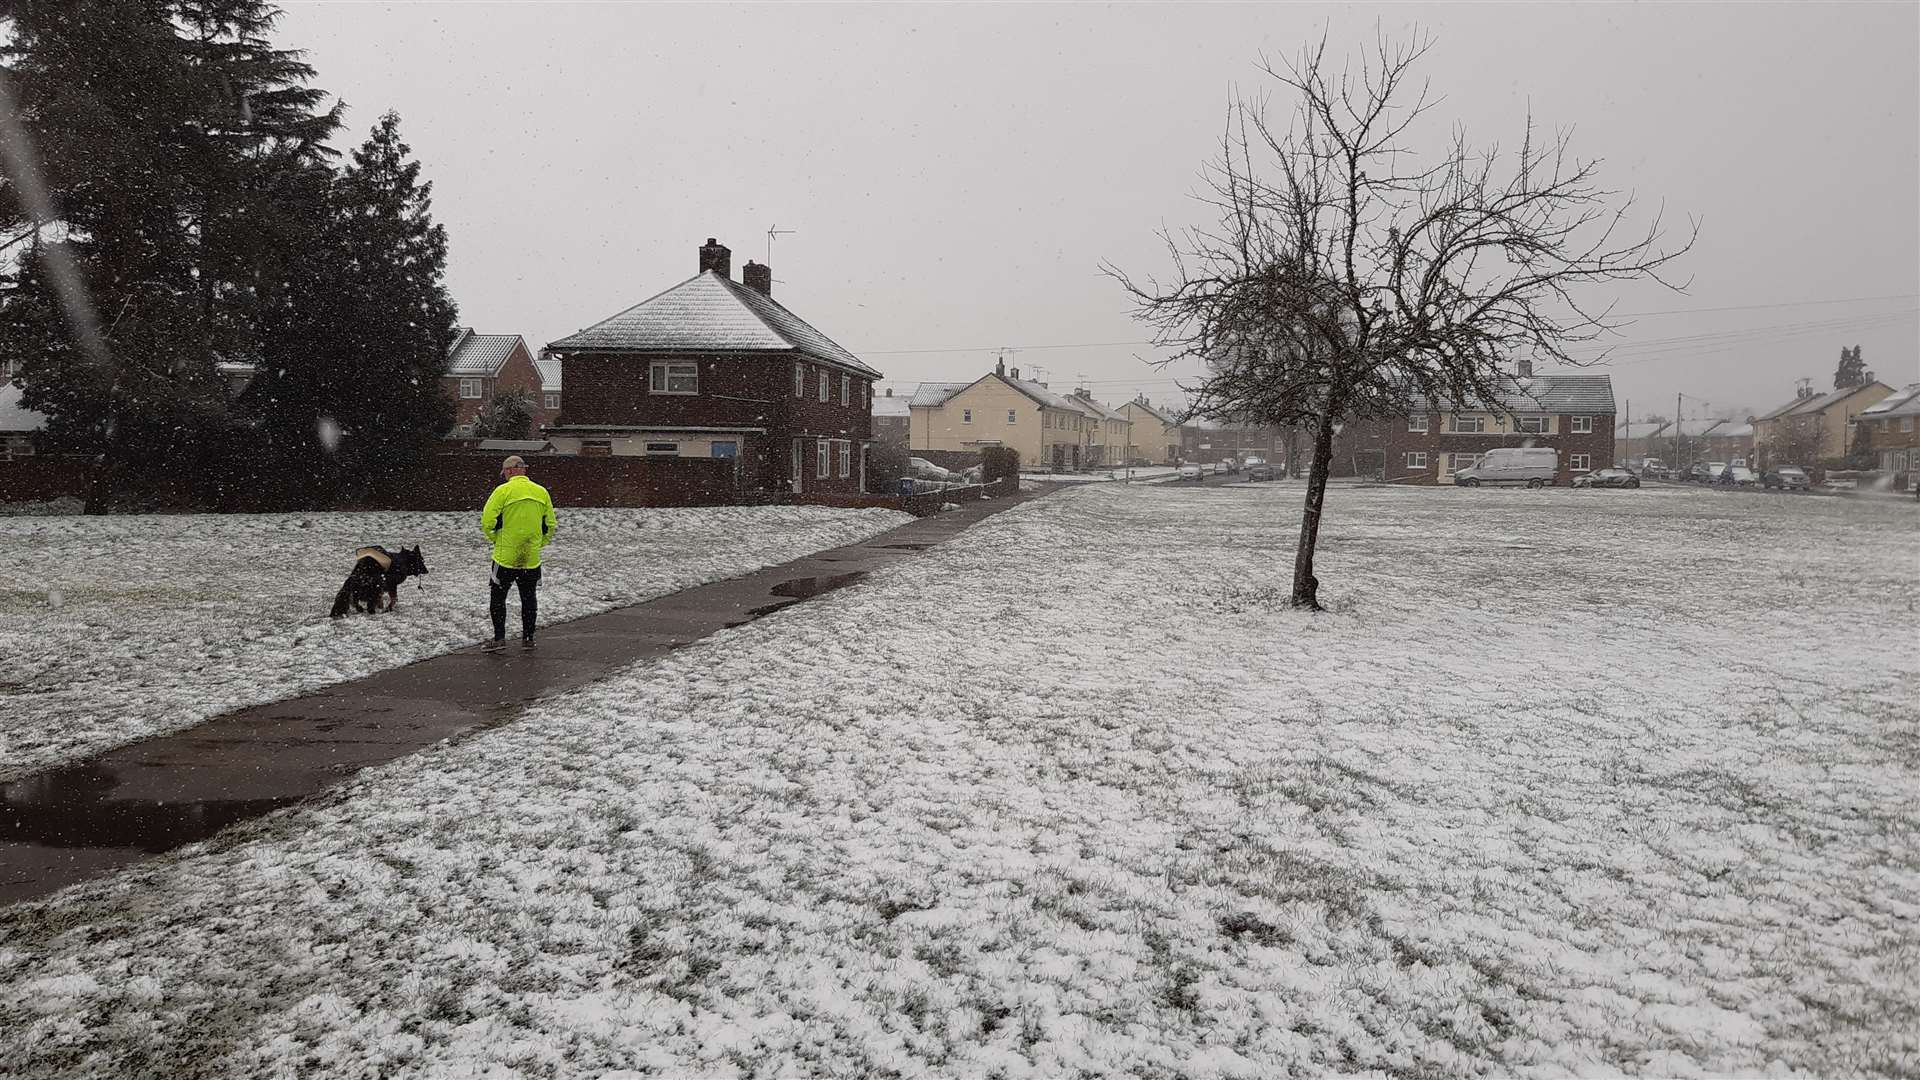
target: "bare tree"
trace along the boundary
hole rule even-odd
[[[1666,248],[1659,213],[1642,229],[1631,224],[1635,199],[1599,186],[1596,162],[1572,158],[1566,133],[1542,139],[1529,116],[1518,151],[1473,147],[1458,129],[1432,163],[1422,164],[1407,134],[1436,104],[1412,73],[1432,42],[1417,32],[1413,44],[1395,44],[1382,34],[1355,68],[1332,69],[1322,40],[1282,67],[1263,60],[1259,69],[1299,99],[1286,129],[1272,120],[1264,103],[1235,96],[1217,158],[1204,168],[1201,199],[1219,214],[1214,226],[1161,233],[1175,267],[1171,281],[1134,277],[1108,264],[1172,361],[1197,357],[1205,366],[1185,416],[1303,427],[1314,446],[1291,593],[1294,606],[1319,610],[1313,562],[1336,424],[1426,407],[1495,405],[1504,389],[1501,362],[1519,354],[1567,365],[1592,364],[1605,355],[1577,359],[1568,348],[1601,338],[1620,324],[1581,295],[1591,284],[1648,278],[1674,289],[1661,270],[1691,246],[1697,226],[1676,247]]]

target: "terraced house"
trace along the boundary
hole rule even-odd
[[[772,298],[771,268],[748,261],[739,282],[730,278],[730,249],[711,238],[699,248],[698,274],[549,346],[547,354],[563,364],[566,388],[563,422],[548,430],[555,450],[590,455],[651,455],[734,458],[741,487],[843,494],[863,491],[867,448],[871,439],[871,386],[880,374]]]
[[[1549,446],[1558,452],[1559,470],[1554,483],[1569,484],[1575,476],[1614,465],[1615,403],[1609,375],[1530,375],[1522,374],[1503,380],[1496,400],[1479,409],[1454,411],[1431,402],[1398,420],[1372,423],[1383,458],[1381,477],[1390,482],[1425,484],[1453,483],[1453,474],[1476,463],[1489,450],[1500,447]]]
[[[1075,470],[1087,464],[1089,449],[1087,426],[1094,422],[1086,410],[1065,396],[1054,393],[1043,384],[1021,379],[1018,368],[1009,369],[1000,361],[995,371],[969,383],[921,383],[910,402],[910,450],[972,452],[995,446],[1007,446],[1019,451],[1024,466]]]

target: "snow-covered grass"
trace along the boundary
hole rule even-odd
[[[1054,483],[1084,483],[1122,481],[1140,482],[1165,479],[1177,475],[1177,468],[1170,466],[1133,467],[1130,471],[1122,467],[1097,468],[1085,473],[1055,473],[1029,472],[1021,474],[1021,480],[1028,481]]]
[[[323,800],[43,904],[0,912],[0,1062],[33,1076],[865,1075],[1258,1077],[1357,1070],[1384,1074],[1911,1075],[1920,1070],[1920,684],[1913,650],[1920,519],[1908,508],[1805,499],[1724,499],[1703,492],[1340,488],[1331,495],[1319,571],[1332,613],[1308,617],[1285,606],[1297,485],[1210,489],[1092,485],[1021,505],[873,577],[540,707],[519,723],[373,771]]]
[[[475,511],[226,515],[0,517],[0,547],[9,553],[9,576],[0,591],[0,779],[192,724],[233,708],[284,699],[316,688],[473,644],[492,635],[486,612],[488,551]],[[720,507],[658,510],[564,510],[539,591],[542,623],[579,617],[855,541],[912,519],[897,512],[806,507]],[[360,545],[409,546],[420,543],[430,574],[402,587],[394,613],[329,620],[328,611]],[[508,598],[509,620],[518,633],[518,596]]]

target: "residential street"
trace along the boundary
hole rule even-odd
[[[1442,1075],[1524,1071],[1691,1075],[1895,1072],[1920,1054],[1920,857],[1913,849],[1920,680],[1912,661],[1920,535],[1912,507],[1826,499],[1719,499],[1706,492],[1334,487],[1319,560],[1324,616],[1286,607],[1299,483],[1206,486],[1091,484],[1027,502],[857,582],[535,706],[520,722],[373,769],[327,795],[93,885],[0,912],[0,1059],[33,1076],[89,1076],[111,1062],[166,1061],[171,1076],[331,1074],[1261,1076],[1355,1070]]]

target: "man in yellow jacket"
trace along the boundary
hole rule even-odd
[[[505,646],[505,601],[509,589],[519,585],[523,647],[533,647],[537,612],[537,589],[541,574],[541,552],[557,532],[557,520],[548,490],[527,478],[527,465],[518,455],[505,458],[501,471],[504,481],[493,490],[481,514],[481,530],[493,546],[490,579],[490,613],[494,635],[488,648],[497,649]]]

